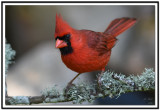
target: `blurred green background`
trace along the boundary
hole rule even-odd
[[[59,49],[55,49],[54,30],[55,32],[55,17],[56,13],[61,14],[64,20],[66,20],[73,28],[78,29],[87,29],[100,32],[104,31],[112,20],[122,17],[132,17],[137,18],[137,22],[134,26],[123,33],[117,37],[118,39],[117,43],[112,50],[111,58],[107,67],[106,68],[114,71],[118,73],[129,74],[139,74],[143,72],[144,68],[155,68],[155,6],[147,5],[128,6],[122,5],[115,6],[113,5],[100,5],[102,6],[94,5],[79,6],[68,5],[62,6],[64,5],[56,6],[52,5],[48,6],[29,6],[26,5],[22,6],[6,6],[6,38],[16,52],[15,63],[10,66],[8,73],[7,81],[8,85],[8,95],[12,96],[19,95],[40,95],[40,90],[46,87],[51,84],[57,84],[61,89],[77,74],[66,67],[61,60]],[[92,104],[95,104],[150,104],[154,104],[154,93],[136,93],[138,92],[122,96],[118,99],[99,99]],[[91,81],[95,80],[98,71],[96,72],[83,74],[73,83],[76,83],[83,80],[87,81]],[[150,102],[146,101],[149,98],[153,99]],[[69,102],[68,104],[73,104]],[[83,104],[88,104],[87,102]]]

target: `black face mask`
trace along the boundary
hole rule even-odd
[[[59,48],[60,51],[62,55],[66,55],[72,53],[73,52],[73,48],[71,46],[70,38],[70,34],[67,34],[62,37],[57,36],[56,39],[57,41],[57,39],[65,41],[67,43],[67,47]]]

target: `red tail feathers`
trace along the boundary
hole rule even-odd
[[[110,34],[116,37],[117,36],[129,28],[135,24],[136,20],[135,18],[120,18],[113,20],[108,27],[104,32],[105,33]]]

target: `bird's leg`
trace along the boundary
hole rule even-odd
[[[73,84],[72,83],[80,74],[79,72],[68,84],[66,88],[66,93]]]
[[[102,67],[102,70],[98,78],[98,85],[100,88],[101,84],[101,81],[100,80],[105,70],[105,66],[103,69]]]

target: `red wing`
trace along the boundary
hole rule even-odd
[[[99,55],[103,55],[104,54],[108,51],[110,51],[115,44],[115,43],[117,39],[113,36],[108,34],[104,34],[100,32],[96,32],[88,30],[81,30],[85,35],[87,39],[87,42],[88,46],[94,50],[95,50],[100,53],[99,54]]]

